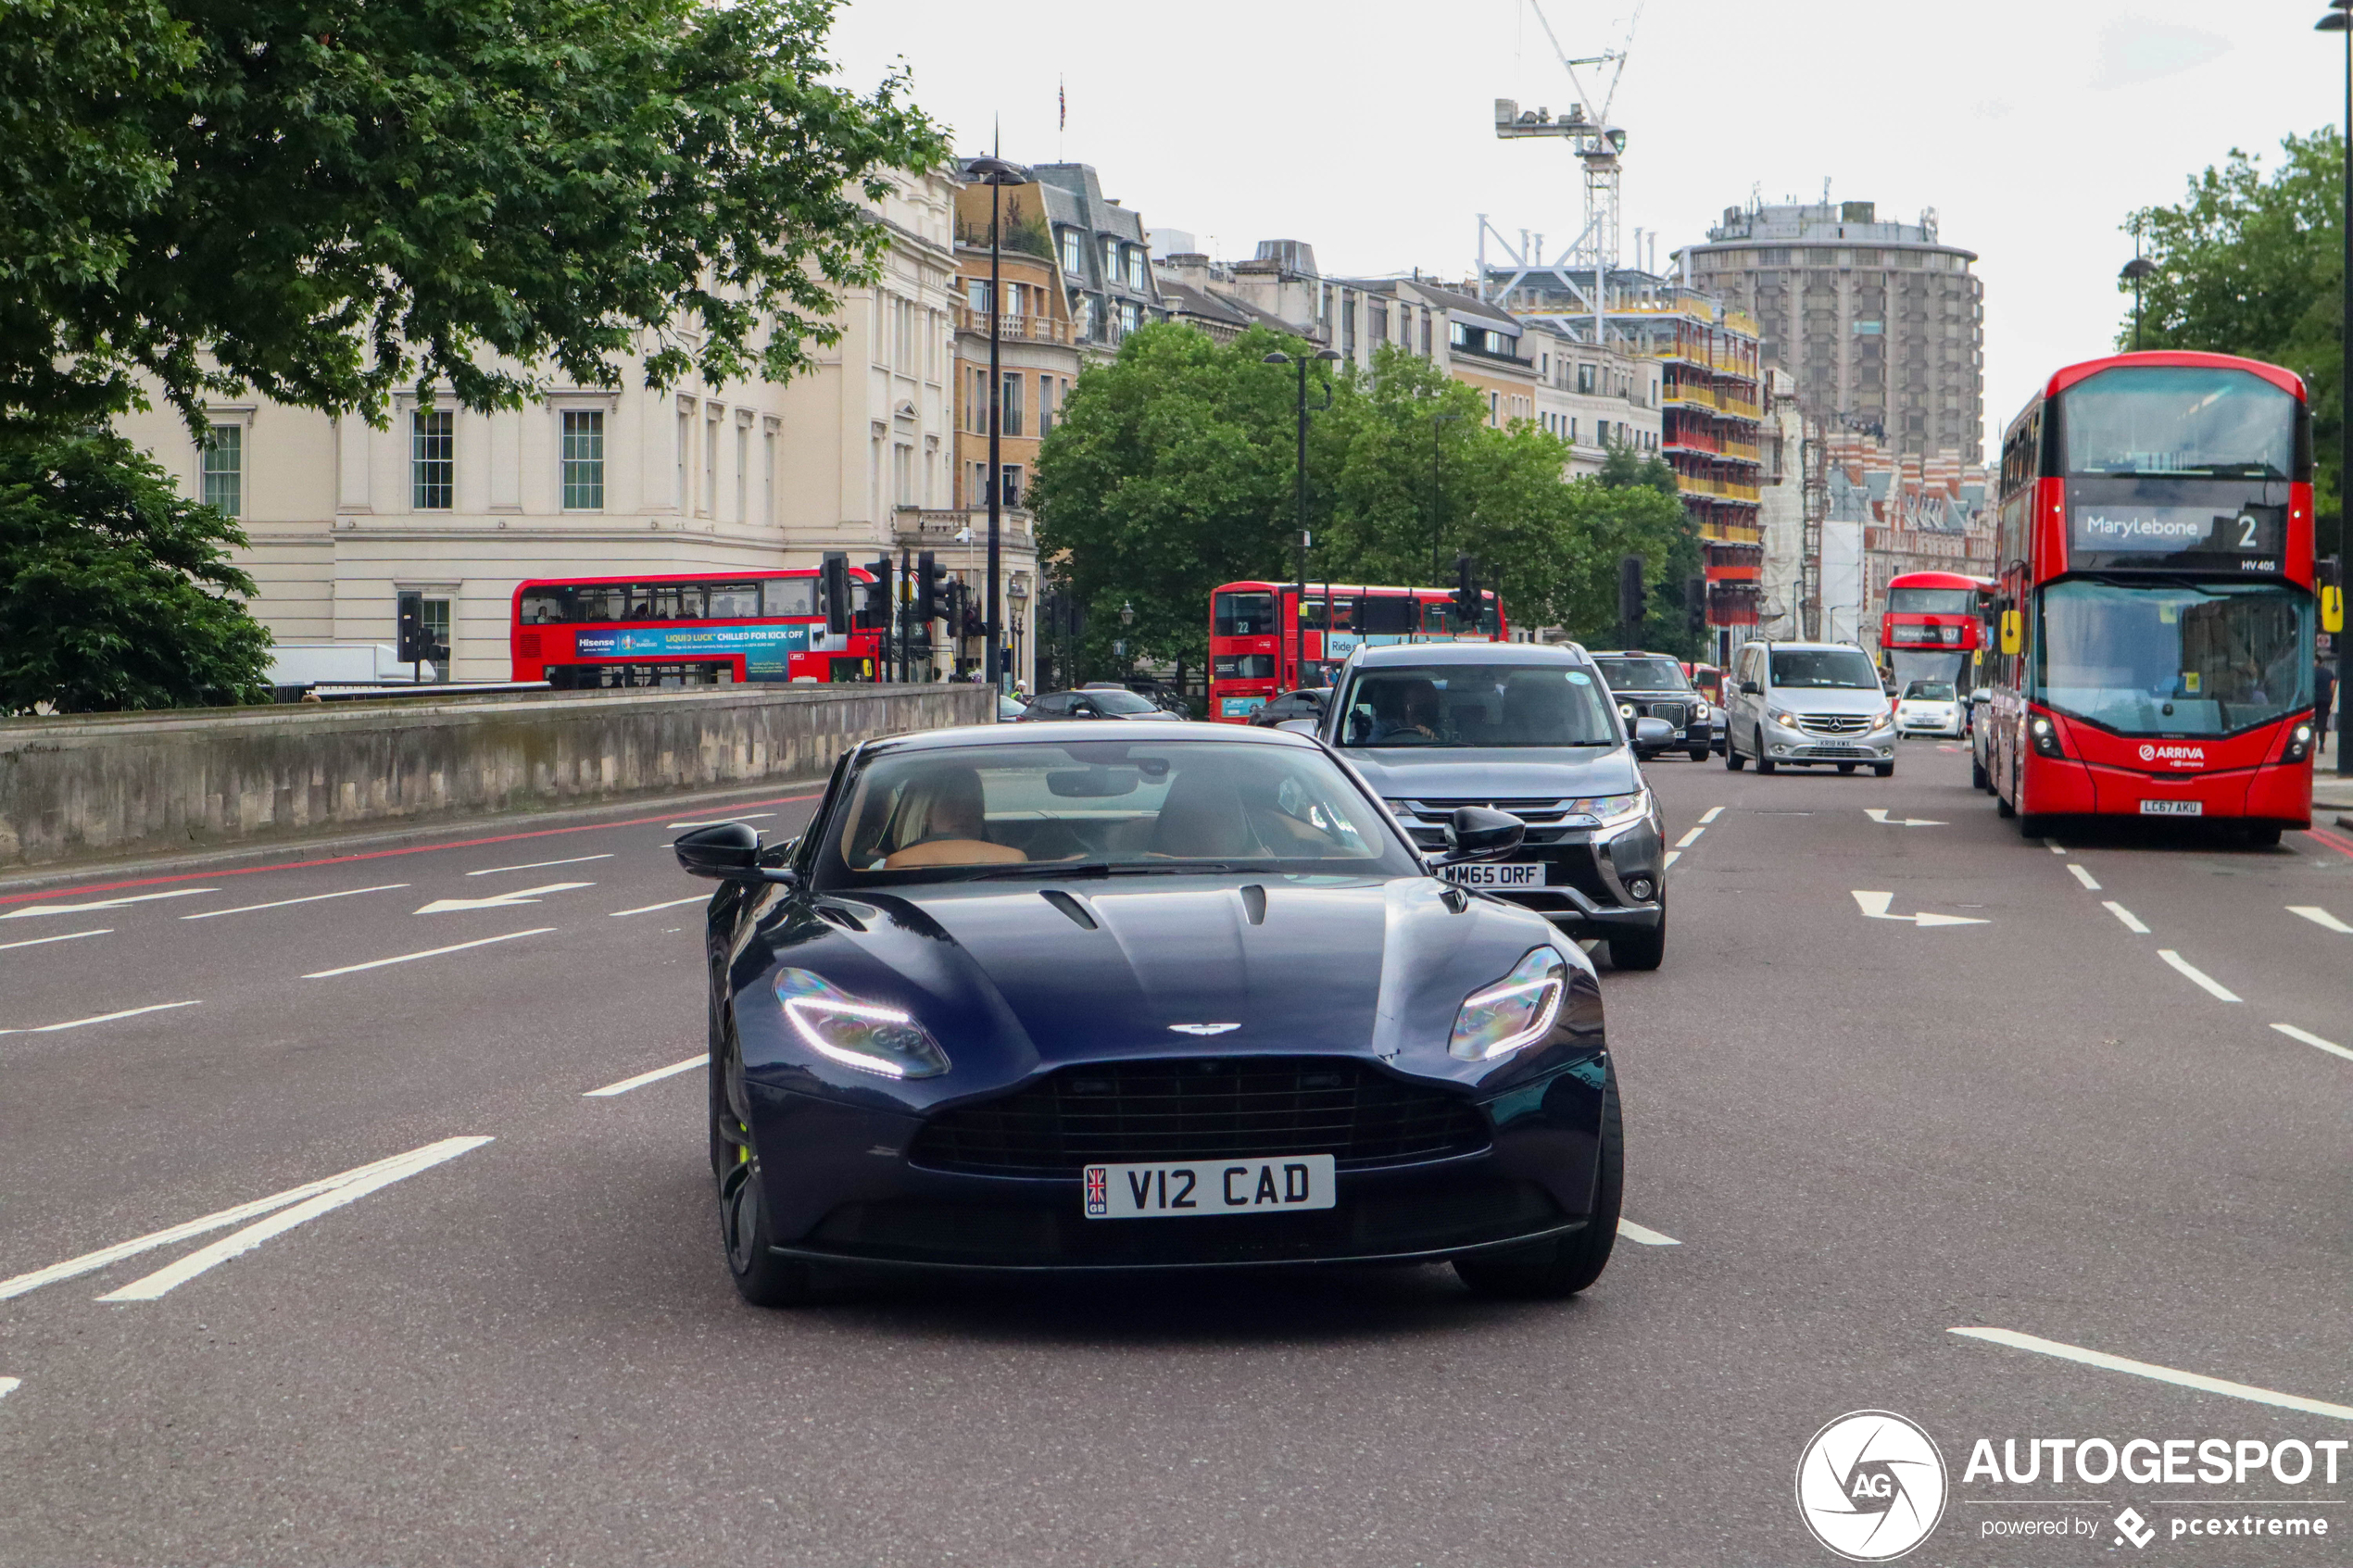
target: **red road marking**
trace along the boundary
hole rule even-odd
[[[2330,830],[2315,826],[2306,831],[2309,836],[2341,854],[2353,859],[2353,841]]]
[[[661,823],[675,817],[676,809],[654,816],[438,843],[226,870],[216,870],[63,888],[51,887],[35,892],[0,897],[0,905],[169,884],[352,862],[453,848],[483,846],[593,831]],[[741,803],[756,807],[814,800],[823,794],[819,792]]]

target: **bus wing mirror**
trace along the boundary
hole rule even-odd
[[[2345,607],[2343,587],[2325,584],[2321,590],[2321,615],[2322,630],[2333,634],[2342,633],[2345,628]]]
[[[2007,609],[2001,613],[1999,628],[2000,650],[2004,656],[2015,657],[2020,653],[2022,646],[2022,613],[2016,609]]]

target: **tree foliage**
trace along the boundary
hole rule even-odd
[[[807,363],[810,344],[833,342],[835,286],[872,277],[887,238],[857,205],[881,196],[887,170],[929,167],[945,147],[894,77],[865,96],[832,85],[822,46],[835,0],[436,0],[433,5],[321,6],[285,0],[12,0],[0,13],[0,421],[77,425],[130,407],[144,371],[195,426],[205,397],[255,390],[285,403],[380,419],[395,388],[445,380],[469,408],[511,407],[533,394],[550,367],[579,383],[614,385],[618,360],[650,335],[649,378],[785,379]]]
[[[1290,579],[1294,572],[1297,366],[1263,363],[1266,352],[1313,353],[1302,342],[1257,327],[1224,346],[1184,324],[1163,323],[1131,333],[1115,362],[1086,371],[1041,452],[1035,489],[1041,543],[1088,615],[1091,668],[1107,669],[1110,640],[1125,634],[1137,662],[1205,659],[1209,593],[1226,581]],[[1307,511],[1310,581],[1434,584],[1452,583],[1457,552],[1468,552],[1516,626],[1563,625],[1573,636],[1615,635],[1617,563],[1624,554],[1642,554],[1653,586],[1665,582],[1687,526],[1671,491],[1562,480],[1567,447],[1535,424],[1490,428],[1480,395],[1416,357],[1384,346],[1370,376],[1343,373],[1331,381],[1331,407],[1310,418]],[[1311,376],[1310,407],[1322,403],[1324,383]],[[1118,611],[1131,605],[1136,620],[1123,629]]]
[[[2288,136],[2278,166],[2267,175],[2259,158],[2233,148],[2224,164],[2195,177],[2179,205],[2136,211],[2127,221],[2157,270],[2143,283],[2142,346],[2196,349],[2237,355],[2282,364],[2304,377],[2313,403],[2321,511],[2334,510],[2341,489],[2338,459],[2344,405],[2341,354],[2345,143],[2337,129],[2325,128],[2309,136]],[[2131,346],[2130,282],[2120,282],[2127,302],[2118,345]]]
[[[0,712],[27,712],[44,704],[63,712],[214,705],[264,700],[270,636],[233,596],[255,593],[253,582],[231,563],[226,551],[245,542],[233,521],[182,495],[168,473],[118,435],[104,433],[0,441]]]

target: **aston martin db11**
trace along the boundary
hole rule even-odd
[[[709,908],[710,1143],[726,1261],[744,1297],[764,1306],[798,1304],[845,1266],[1106,1272],[1313,1263],[1450,1263],[1474,1290],[1516,1296],[1567,1296],[1600,1276],[1616,1239],[1622,1158],[1617,1094],[1593,969],[1541,914],[1440,879],[1437,867],[1511,853],[1525,831],[1516,818],[1477,807],[1455,813],[1443,854],[1426,855],[1348,766],[1315,740],[1280,731],[1148,722],[974,727],[866,743],[842,758],[805,833],[772,847],[742,822],[700,829],[675,845],[682,867],[722,883]]]

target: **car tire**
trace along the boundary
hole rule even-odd
[[[1515,1299],[1559,1299],[1589,1288],[1604,1273],[1614,1248],[1622,1200],[1623,1150],[1622,1123],[1613,1065],[1605,1070],[1596,1186],[1592,1214],[1583,1229],[1534,1248],[1456,1259],[1453,1264],[1459,1278],[1475,1295]]]
[[[1745,759],[1732,744],[1728,734],[1723,754],[1725,769],[1730,771],[1740,771],[1744,767]]]
[[[1769,776],[1776,773],[1777,764],[1768,756],[1760,730],[1756,736],[1755,764],[1757,774]]]
[[[1703,763],[1709,758],[1711,747],[1704,746],[1696,747],[1687,748],[1687,755],[1690,760],[1695,763]]]
[[[1617,970],[1633,972],[1656,971],[1663,963],[1667,935],[1667,919],[1663,909],[1658,925],[1648,930],[1611,935],[1608,939],[1612,966]]]
[[[740,1073],[736,1066],[731,1024],[715,1030],[710,1084],[711,1160],[718,1183],[718,1203],[723,1253],[739,1294],[750,1304],[771,1308],[799,1306],[817,1299],[817,1282],[812,1267],[803,1261],[776,1257],[763,1192],[755,1172],[749,1129],[737,1114],[734,1096],[740,1093]]]
[[[1893,761],[1888,763],[1873,764],[1873,770],[1876,776],[1882,779],[1892,777],[1895,771],[1895,765]]]
[[[1990,779],[1982,764],[1973,755],[1971,766],[1971,780],[1972,787],[1980,791],[1984,791],[1990,788]]]
[[[2020,813],[2015,817],[2020,837],[2030,841],[2039,839],[2046,835],[2050,830],[2050,818],[2036,814]]]

